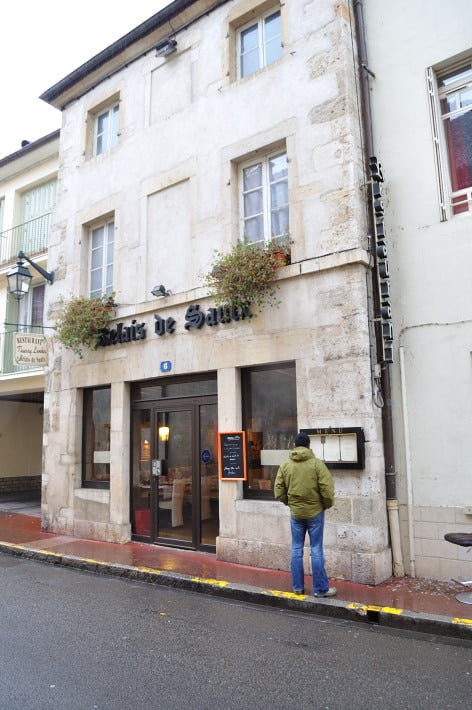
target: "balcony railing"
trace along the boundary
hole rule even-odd
[[[29,370],[38,369],[38,365],[17,365],[14,361],[14,337],[17,329],[8,331],[4,330],[0,331],[0,375],[4,375],[16,373]],[[45,332],[42,326],[31,326],[22,328],[22,332],[27,333],[41,333]]]
[[[47,213],[39,217],[0,233],[0,266],[15,260],[19,251],[23,251],[29,256],[43,252],[47,250],[51,213]]]

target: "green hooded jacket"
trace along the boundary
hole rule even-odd
[[[303,519],[313,518],[326,509],[330,508],[334,503],[334,483],[330,472],[324,463],[316,457],[311,449],[303,446],[293,448],[289,455],[289,459],[279,467],[274,486],[274,495],[276,499],[289,506],[292,517]]]

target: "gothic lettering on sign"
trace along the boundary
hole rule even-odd
[[[184,327],[188,330],[190,327],[201,328],[205,321],[205,316],[200,310],[200,305],[190,305],[187,310],[185,316],[186,322]]]
[[[187,330],[192,327],[200,329],[204,323],[210,326],[221,324],[225,324],[234,321],[242,320],[246,318],[251,318],[252,316],[248,307],[226,306],[210,307],[206,314],[200,311],[200,307],[197,303],[189,306],[186,312],[185,317],[186,322],[184,326]]]
[[[134,319],[133,319],[130,326],[126,326],[122,323],[118,323],[115,329],[106,328],[101,332],[98,344],[100,346],[104,346],[120,344],[145,339],[146,336],[145,323],[139,323]]]
[[[186,309],[184,329],[196,328],[200,329],[204,324],[213,326],[251,318],[252,316],[248,307],[227,306],[209,307],[206,313],[202,312],[199,304],[192,304]],[[146,324],[133,319],[129,326],[119,322],[114,329],[106,328],[101,332],[98,346],[105,346],[121,344],[146,339]],[[154,314],[154,333],[160,336],[167,334],[175,333],[176,320],[172,317],[162,318],[159,314]]]
[[[165,319],[156,314],[154,316],[155,321],[154,326],[154,331],[157,335],[161,336],[167,333],[174,333],[174,327],[176,322],[174,318],[170,317]]]

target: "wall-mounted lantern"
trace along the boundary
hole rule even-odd
[[[17,300],[21,300],[29,292],[32,276],[29,270],[24,264],[22,260],[24,259],[40,273],[47,282],[52,284],[54,280],[54,273],[45,271],[43,268],[35,263],[21,251],[17,255],[18,260],[16,264],[7,274],[8,286],[8,290]]]

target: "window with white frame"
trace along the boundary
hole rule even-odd
[[[99,298],[105,295],[111,295],[113,291],[113,271],[114,249],[114,221],[111,220],[91,229],[90,242],[90,296],[93,298]]]
[[[119,104],[117,103],[96,115],[94,127],[95,131],[94,140],[94,149],[95,155],[99,155],[107,151],[116,145],[118,141],[119,121]]]
[[[467,62],[435,72],[430,68],[427,73],[432,106],[433,128],[438,168],[442,219],[446,219],[450,214],[455,215],[472,210],[472,59]]]
[[[278,152],[241,165],[240,171],[242,232],[250,243],[262,243],[286,236],[289,231],[288,176],[288,164],[286,152]]]
[[[252,21],[240,28],[237,34],[238,50],[238,74],[241,79],[274,62],[282,56],[281,23],[281,12],[273,9],[260,16],[257,21]]]

